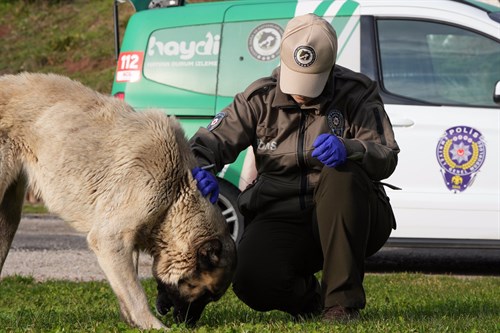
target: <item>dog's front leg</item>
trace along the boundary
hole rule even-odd
[[[130,233],[122,233],[108,230],[102,226],[92,228],[87,237],[88,243],[90,247],[96,255],[100,266],[103,270],[107,278],[119,301],[122,316],[130,325],[135,326],[141,329],[158,329],[167,328],[153,314],[149,308],[146,295],[141,285],[133,263],[133,254],[134,250],[133,237]]]
[[[4,186],[0,184],[0,261],[0,274],[8,253],[15,234],[20,223],[22,207],[24,199],[25,187],[26,183],[24,177],[21,177],[5,190]]]

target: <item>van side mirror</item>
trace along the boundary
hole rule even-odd
[[[493,98],[495,103],[500,104],[500,81],[497,81],[494,89]]]

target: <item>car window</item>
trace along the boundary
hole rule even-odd
[[[444,105],[496,106],[493,100],[493,92],[496,81],[500,80],[500,43],[483,35],[462,28],[434,22],[384,19],[377,22],[381,63],[382,85],[387,92],[413,99]]]
[[[214,95],[216,87],[216,78],[218,63],[218,57],[220,45],[220,24],[192,26],[164,29],[153,31],[149,38],[144,61],[144,76],[152,81],[195,92],[204,93]]]

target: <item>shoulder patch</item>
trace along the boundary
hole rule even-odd
[[[267,91],[275,87],[276,85],[276,81],[274,78],[270,77],[264,77],[266,78],[262,78],[255,81],[247,87],[243,93],[244,99],[249,100],[255,93]]]
[[[207,127],[207,131],[211,131],[218,127],[227,114],[224,112],[221,112],[217,113],[211,122]]]

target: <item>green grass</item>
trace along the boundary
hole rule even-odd
[[[31,204],[26,202],[23,206],[23,211],[22,209],[23,214],[44,214],[48,213],[48,211],[46,207],[42,204]]]
[[[174,324],[171,316],[167,315],[163,321],[172,328],[172,332],[218,332],[222,333],[239,332],[255,333],[272,332],[448,332],[500,332],[500,279],[496,277],[460,277],[399,273],[394,274],[370,274],[366,275],[367,307],[362,313],[362,317],[358,322],[347,324],[325,324],[318,320],[296,323],[286,314],[275,311],[265,313],[255,312],[239,301],[231,290],[218,302],[208,305],[195,329]],[[61,281],[37,282],[31,278],[19,277],[7,277],[0,282],[0,332],[135,332],[120,320],[117,302],[114,295],[106,282],[88,282],[82,283]],[[152,306],[155,298],[155,284],[152,279],[142,281]]]

